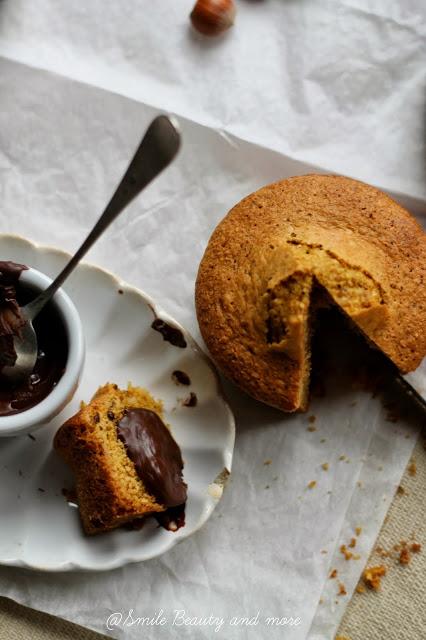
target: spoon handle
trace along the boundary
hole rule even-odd
[[[32,320],[52,297],[82,258],[106,229],[127,206],[159,173],[167,167],[176,155],[180,146],[180,134],[175,121],[163,114],[154,119],[148,128],[140,144],[121,181],[108,204],[94,227],[80,247],[64,268],[48,288],[22,309],[23,313],[28,320]]]

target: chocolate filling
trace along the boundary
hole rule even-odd
[[[157,499],[159,503],[167,507],[175,507],[183,504],[187,497],[187,487],[182,478],[183,462],[180,449],[167,428],[157,414],[150,410],[141,408],[127,410],[117,425],[117,436],[124,444],[129,458],[133,461],[137,473],[147,490]]]

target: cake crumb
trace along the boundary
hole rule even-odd
[[[362,481],[358,481],[357,484],[358,487],[361,488],[363,487],[363,485]]]
[[[353,556],[352,552],[348,551],[349,550],[345,547],[347,546],[343,544],[340,547],[340,551],[344,556],[346,561],[350,560]]]
[[[403,547],[400,552],[398,560],[400,564],[407,565],[410,563],[411,557],[409,549],[407,547]]]
[[[266,466],[270,465],[272,462],[272,460],[271,459],[268,459],[264,460],[263,464]]]
[[[360,536],[362,532],[362,528],[358,526],[358,527],[355,528],[355,532],[356,536]]]
[[[344,461],[346,458],[346,457],[343,453],[339,458],[340,461]]]
[[[321,549],[321,554],[323,554],[323,555],[328,553],[328,551],[324,549],[322,551]]]
[[[347,595],[347,592],[344,584],[343,583],[339,583],[338,586],[338,595],[341,596]]]
[[[360,594],[365,593],[365,588],[362,584],[358,584],[355,590],[356,590],[356,592]]]
[[[307,486],[308,489],[312,489],[316,487],[317,483],[317,481],[313,480],[312,481],[311,480]]]
[[[351,538],[350,543],[347,545],[351,548],[354,548],[356,546],[356,542],[357,542],[355,538]]]
[[[400,484],[397,488],[397,495],[405,495],[406,493],[406,492],[405,488],[401,485]]]
[[[223,493],[223,486],[222,486],[215,482],[212,483],[208,485],[208,493],[212,498],[219,499],[222,497]]]
[[[416,475],[417,471],[417,466],[415,460],[412,460],[409,465],[408,468],[408,474],[413,477],[414,476]]]
[[[310,415],[312,416],[309,416],[308,420],[311,424],[315,422],[316,420],[316,416],[314,415]]]
[[[321,438],[320,441],[320,443],[325,443],[326,442],[326,438]]]
[[[333,579],[336,578],[337,574],[337,569],[333,569],[330,574],[329,577],[329,579]]]
[[[321,466],[324,471],[328,471],[329,469],[329,463],[323,463]]]
[[[421,545],[416,542],[412,542],[409,544],[406,540],[402,540],[398,543],[393,545],[392,549],[386,550],[379,546],[375,549],[375,553],[382,558],[390,558],[400,565],[409,565],[412,559],[411,553],[419,553],[421,550]]]
[[[387,571],[386,567],[383,565],[379,565],[364,569],[363,576],[364,581],[368,588],[376,591],[380,590],[381,586],[381,578],[386,575]]]
[[[407,546],[407,544],[406,540],[402,540],[397,544],[395,544],[393,548],[395,551],[399,551],[402,548]]]
[[[307,431],[310,432],[314,432],[318,429],[313,425],[311,425],[307,427]]]

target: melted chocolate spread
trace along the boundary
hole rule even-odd
[[[27,267],[23,265],[0,261],[0,415],[9,415],[21,412],[34,406],[47,396],[60,379],[65,369],[68,351],[67,339],[63,323],[53,303],[48,304],[40,313],[34,321],[34,328],[37,335],[39,351],[35,367],[29,378],[17,386],[11,384],[9,380],[1,376],[1,369],[6,366],[13,366],[16,360],[13,338],[17,335],[24,322],[19,308],[34,298],[39,292],[19,284],[19,276]]]
[[[16,287],[20,276],[23,270],[27,269],[26,266],[5,261],[0,261],[0,373],[4,366],[14,366],[17,356],[14,346],[14,336],[19,336],[20,330],[24,325],[25,321],[21,314],[20,308],[16,298]]]
[[[124,444],[129,457],[133,462],[140,478],[148,491],[157,499],[159,503],[167,507],[176,507],[185,503],[187,496],[187,488],[182,478],[183,462],[179,447],[162,421],[154,411],[142,409],[128,409],[117,425],[117,435]]]
[[[194,407],[197,405],[198,401],[196,394],[193,392],[191,392],[187,398],[182,402],[182,405],[186,407]]]
[[[174,507],[169,507],[166,511],[153,514],[156,520],[157,520],[158,524],[167,530],[174,532],[185,525],[185,504]]]
[[[174,370],[172,374],[172,378],[175,383],[178,384],[186,385],[187,386],[191,384],[191,381],[188,375],[184,372],[180,370]]]
[[[174,346],[181,348],[186,348],[187,344],[183,334],[182,334],[181,330],[172,326],[160,318],[156,318],[152,323],[151,327],[162,334],[164,340],[170,342]]]

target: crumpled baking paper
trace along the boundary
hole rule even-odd
[[[222,38],[207,39],[192,31],[187,18],[195,0],[152,2],[148,0],[92,0],[88,2],[59,2],[55,0],[3,0],[0,6],[0,53],[29,65],[44,68],[123,95],[163,110],[167,109],[191,120],[334,172],[350,175],[385,188],[426,199],[424,107],[425,103],[426,9],[422,0],[236,0],[238,11],[235,26]]]
[[[186,30],[187,2],[152,5],[144,2],[64,4],[39,0],[30,4],[17,0],[1,4],[0,121],[1,231],[22,234],[36,241],[74,250],[92,225],[118,181],[147,124],[160,107],[179,113],[184,145],[174,165],[125,212],[91,252],[89,258],[146,291],[199,338],[192,301],[195,274],[210,233],[226,211],[244,195],[273,180],[314,170],[310,162],[404,193],[403,199],[421,217],[424,195],[419,79],[424,71],[416,55],[424,44],[420,2],[376,4],[374,11],[362,2],[241,2],[237,25],[227,39],[206,43]],[[0,594],[119,638],[224,637],[228,639],[252,637],[323,640],[332,638],[412,451],[417,425],[409,421],[386,422],[386,410],[371,394],[341,386],[325,398],[314,399],[308,415],[317,416],[314,424],[305,415],[285,416],[251,400],[229,385],[229,399],[238,419],[233,474],[222,501],[205,527],[162,557],[105,574],[42,574],[10,568],[0,569]],[[345,564],[342,576],[348,595],[337,597],[327,578],[330,567],[339,562],[338,547],[347,542],[356,526],[364,528],[358,546],[360,560]]]

